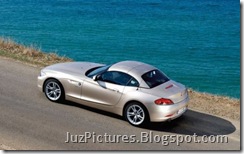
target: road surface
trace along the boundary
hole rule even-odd
[[[160,123],[153,123],[143,128],[133,127],[119,116],[109,113],[80,105],[73,102],[67,102],[64,104],[49,102],[42,93],[37,90],[37,77],[41,68],[31,66],[18,62],[0,57],[0,149],[35,150],[240,150],[240,121],[234,121],[192,110],[188,110],[183,117],[170,122]],[[167,144],[174,136],[180,139],[189,136],[193,137],[194,133],[198,136],[197,141],[206,135],[213,138],[225,134],[228,138],[228,143],[202,143],[197,143],[188,141],[177,145],[175,142]],[[134,143],[128,143],[132,140],[126,140],[118,139],[119,143],[111,143],[116,136],[121,136],[123,135],[132,136],[136,138]],[[86,134],[88,138],[90,134],[95,134],[93,139],[97,142],[93,143],[92,139],[87,139],[86,143],[73,143],[76,139],[80,140]],[[72,142],[66,143],[67,139],[67,134],[73,136]],[[145,138],[141,139],[142,136],[147,134],[147,138],[151,133],[150,140]],[[172,135],[170,139],[163,139],[162,136]],[[95,139],[99,135],[104,137],[99,140]],[[105,135],[110,135],[110,138],[106,138]],[[85,142],[84,139],[80,142]],[[98,141],[104,143],[97,143]]]

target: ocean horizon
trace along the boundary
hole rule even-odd
[[[143,0],[139,1],[125,0],[93,0],[89,1],[81,0],[55,0],[51,1],[45,0],[2,0],[0,7],[0,36],[4,37],[8,37],[19,43],[26,45],[33,45],[46,52],[55,52],[59,55],[69,57],[76,61],[88,61],[100,63],[109,64],[124,60],[132,60],[141,61],[153,65],[161,70],[172,79],[181,83],[197,91],[227,96],[240,99],[240,1],[232,0],[207,0],[203,1],[187,0],[163,1],[165,0]]]

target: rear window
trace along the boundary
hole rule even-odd
[[[157,70],[153,70],[151,71],[150,71],[142,75],[142,78],[147,84],[150,88],[153,88],[168,81],[169,81],[169,77],[168,79],[161,71]]]

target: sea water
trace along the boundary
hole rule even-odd
[[[62,56],[64,55],[78,61],[86,61],[110,64],[124,60],[135,60],[144,62],[156,66],[164,72],[171,78],[186,85],[186,86],[198,91],[228,96],[236,98],[240,98],[240,1],[234,0],[88,0],[0,0],[0,36],[9,37],[20,43],[27,45],[34,45],[41,48],[44,52],[55,52]]]

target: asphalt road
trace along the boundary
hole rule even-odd
[[[12,60],[6,59],[0,57],[0,149],[35,150],[240,150],[240,123],[237,121],[232,121],[219,117],[191,110],[189,110],[180,118],[170,122],[160,123],[153,123],[143,128],[133,127],[119,116],[80,105],[73,102],[66,102],[65,104],[53,103],[47,100],[44,95],[37,88],[37,79],[40,69],[35,67],[26,65]],[[87,140],[89,143],[64,143],[67,139],[67,132],[73,135],[75,140],[75,135],[82,135],[78,138],[81,139],[83,135],[95,132],[96,136],[106,134],[111,136],[128,135],[135,135],[136,139],[136,143],[123,143],[122,139],[118,139],[121,143],[105,143],[105,137],[102,139],[103,143],[93,143],[92,140]],[[195,133],[198,137],[198,140],[205,135],[209,137],[216,137],[219,135],[226,135],[228,138],[228,143],[196,143],[193,141],[189,143],[181,143],[179,146],[175,143],[169,143],[169,145],[163,145],[161,137],[165,135],[178,135],[179,138],[187,138]],[[152,137],[150,143],[137,143],[137,140],[140,140],[142,134],[151,133]],[[164,141],[171,141],[173,137],[169,140],[164,139]],[[129,142],[125,138],[124,142]],[[145,137],[143,141],[147,141]],[[153,136],[156,139],[153,141]]]

